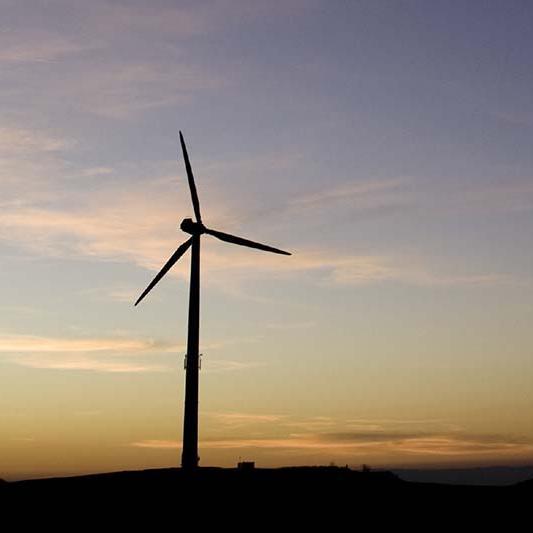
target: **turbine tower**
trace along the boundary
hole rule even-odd
[[[195,217],[195,222],[190,218],[183,219],[180,229],[191,236],[188,240],[181,244],[144,291],[135,303],[136,307],[170,269],[183,255],[191,247],[191,261],[188,324],[187,352],[185,358],[186,375],[183,437],[182,460],[181,465],[184,470],[195,470],[198,466],[198,408],[199,362],[199,323],[200,301],[200,239],[203,234],[207,234],[226,242],[239,245],[284,255],[291,255],[291,253],[259,243],[208,228],[202,222],[199,201],[191,166],[181,130],[179,136],[185,164]]]

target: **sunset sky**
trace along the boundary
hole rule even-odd
[[[293,252],[289,257],[228,245],[207,236],[202,241],[200,465],[234,466],[241,457],[262,467],[329,463],[383,467],[513,464],[533,463],[533,69],[533,4],[525,0],[252,0],[0,0],[0,478],[8,479],[180,465],[189,253],[136,309],[132,304],[186,235],[179,230],[180,221],[193,213],[177,136],[182,129],[188,146],[206,225]]]

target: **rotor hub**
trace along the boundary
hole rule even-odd
[[[192,235],[200,235],[205,233],[205,227],[202,223],[198,222],[194,222],[191,218],[185,218],[180,225],[180,229],[185,232]]]

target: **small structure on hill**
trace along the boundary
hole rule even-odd
[[[237,465],[237,469],[241,471],[251,471],[255,469],[255,462],[251,461],[239,461]]]

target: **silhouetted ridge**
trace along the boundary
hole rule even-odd
[[[376,524],[388,519],[398,525],[411,511],[420,516],[430,512],[434,517],[450,510],[483,513],[489,506],[500,509],[505,505],[515,504],[517,500],[529,502],[533,493],[533,480],[509,487],[459,486],[407,482],[388,471],[359,471],[336,467],[292,467],[273,469],[258,468],[247,470],[202,467],[194,471],[179,469],[160,469],[119,472],[72,477],[31,480],[0,484],[0,500],[8,508],[34,509],[37,505],[47,509],[55,509],[59,503],[78,517],[86,513],[106,519],[110,516],[132,521],[142,517],[152,520],[156,517],[173,524],[180,512],[195,512],[199,518],[251,516],[255,525],[268,516],[290,515],[309,520],[319,516],[338,519],[354,513],[371,514]]]

